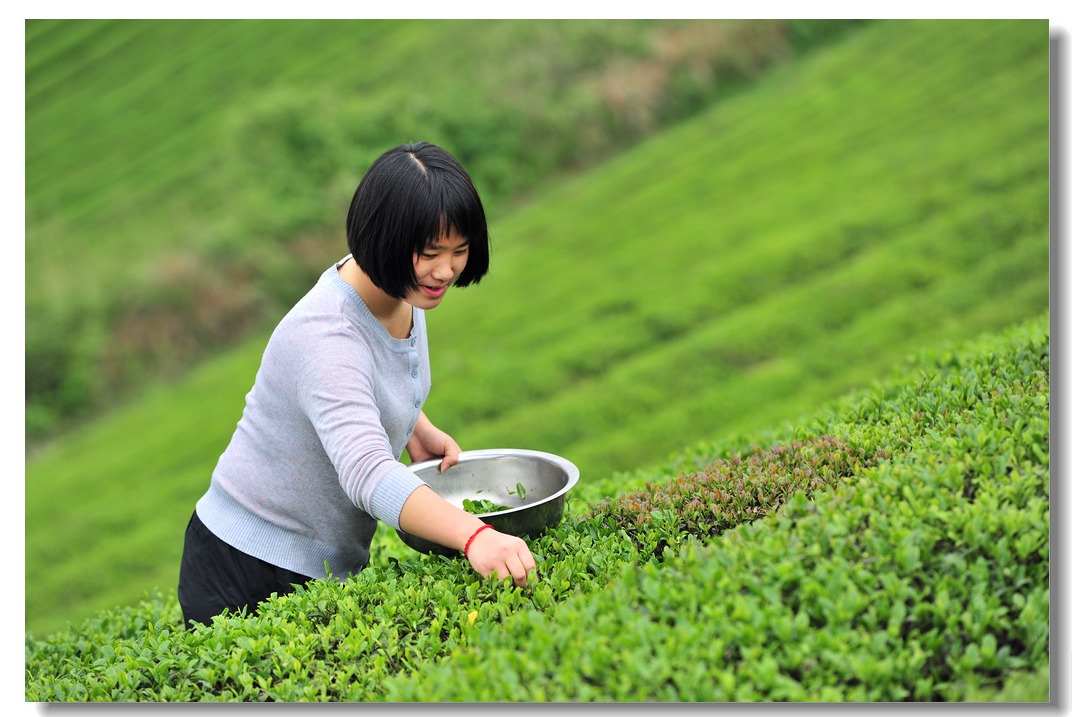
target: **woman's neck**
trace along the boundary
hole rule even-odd
[[[412,306],[405,301],[391,296],[375,285],[351,257],[338,270],[339,276],[355,289],[375,318],[379,320],[394,338],[403,339],[410,335],[412,328]]]

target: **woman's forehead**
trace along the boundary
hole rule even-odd
[[[448,249],[455,249],[469,244],[469,239],[456,232],[452,229],[436,237],[430,238],[426,245],[426,248],[439,250]]]

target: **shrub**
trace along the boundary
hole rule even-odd
[[[1049,640],[1049,342],[1047,316],[998,337],[912,360],[905,372],[782,433],[772,447],[725,454],[708,468],[579,510],[569,503],[562,523],[532,542],[540,578],[527,589],[477,577],[463,561],[436,555],[387,560],[346,581],[316,581],[292,594],[267,600],[254,615],[226,614],[195,630],[183,631],[174,596],[153,595],[140,606],[108,612],[46,640],[26,641],[26,699],[35,701],[964,701],[979,697],[1046,701]],[[725,452],[725,446],[707,446],[696,453]],[[700,500],[690,504],[690,482]]]

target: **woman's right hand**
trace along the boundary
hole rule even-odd
[[[497,531],[493,528],[480,530],[473,538],[465,555],[475,571],[483,577],[491,577],[494,573],[499,579],[512,578],[514,585],[518,587],[525,587],[531,579],[535,579],[536,564],[526,542],[521,538]]]
[[[413,491],[405,502],[399,515],[399,526],[403,531],[438,544],[462,551],[474,569],[483,577],[491,577],[494,573],[500,579],[511,578],[516,586],[525,587],[534,575],[535,561],[524,539],[497,531],[474,515],[446,501],[427,485],[422,485]]]

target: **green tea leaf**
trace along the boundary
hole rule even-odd
[[[463,499],[462,505],[463,509],[470,513],[481,514],[497,512],[510,509],[510,506],[498,504],[488,499],[481,499],[477,500]]]

